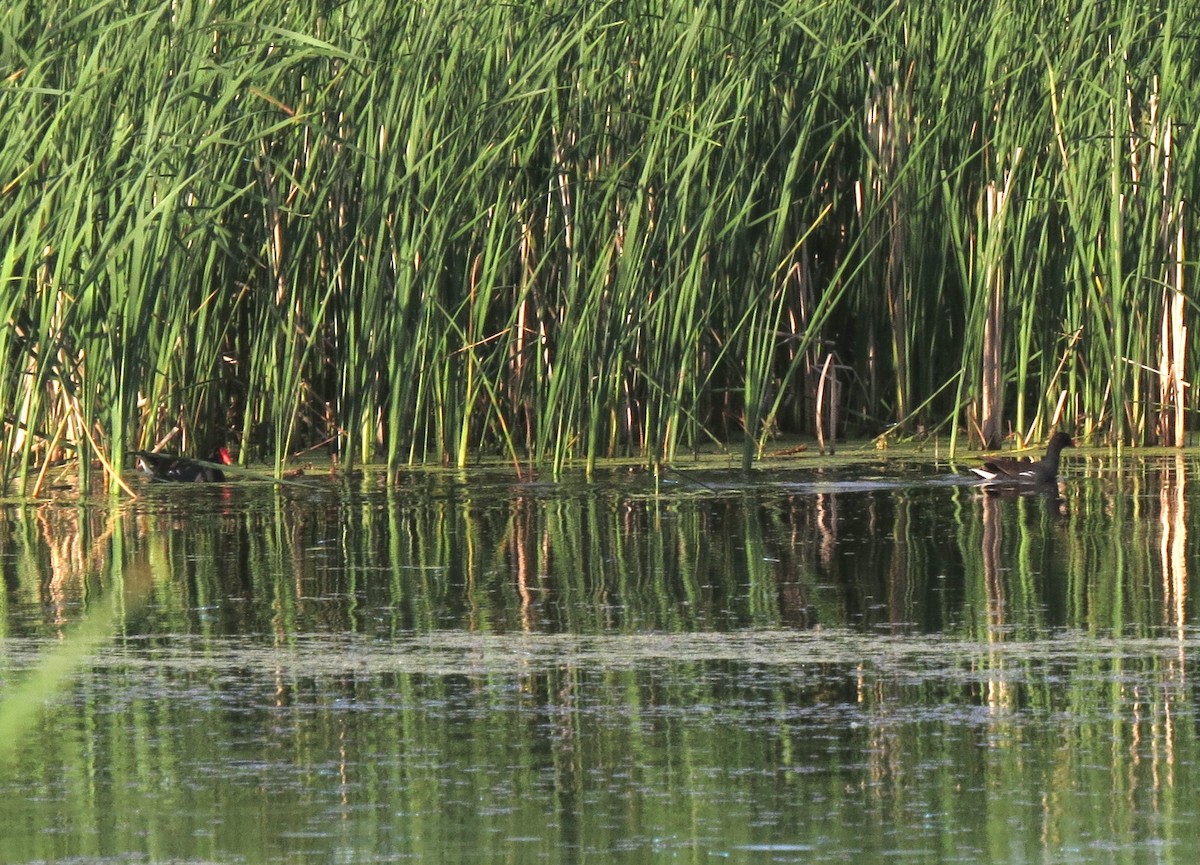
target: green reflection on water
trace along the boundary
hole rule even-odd
[[[868,466],[853,473],[691,474],[660,489],[636,474],[589,485],[521,484],[499,475],[416,474],[390,489],[371,477],[357,487],[156,489],[123,510],[93,505],[8,508],[0,518],[0,562],[6,580],[0,684],[8,701],[82,628],[118,611],[109,638],[78,652],[31,728],[10,742],[0,773],[0,861],[222,861],[691,861],[1128,862],[1195,861],[1193,782],[1198,753],[1190,657],[1197,643],[1189,592],[1185,464],[1173,460],[1119,473],[1098,464],[1065,483],[1061,497],[999,495]]]

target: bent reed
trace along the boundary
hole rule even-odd
[[[748,465],[777,431],[903,435],[940,429],[991,446],[1007,435],[1041,440],[1053,424],[1118,444],[1179,443],[1197,416],[1186,386],[1198,352],[1187,336],[1198,311],[1186,294],[1197,177],[1196,3],[942,0],[929,4],[760,2],[721,3],[422,0],[406,3],[39,2],[16,0],[0,13],[0,279],[0,480],[29,491],[40,467],[77,458],[83,488],[97,460],[113,484],[131,453],[179,429],[184,450],[227,444],[282,465],[303,448],[331,447],[345,465],[371,459],[463,465],[482,454],[553,466],[623,454],[664,462],[712,440],[738,441]]]

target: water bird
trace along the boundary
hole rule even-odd
[[[1049,441],[1045,456],[1038,460],[1003,457],[995,457],[978,467],[970,468],[971,472],[988,481],[1050,484],[1056,480],[1059,467],[1061,453],[1064,448],[1075,446],[1070,434],[1061,431],[1054,434]]]
[[[214,464],[233,465],[233,459],[227,448],[221,447],[213,451],[205,461],[197,460],[173,454],[142,451],[134,452],[139,470],[148,475],[152,480],[172,482],[220,482],[225,480],[224,473]]]

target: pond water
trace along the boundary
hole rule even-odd
[[[283,486],[246,479],[214,486],[142,486],[140,499],[0,504],[0,861],[146,863],[600,862],[1115,863],[1200,862],[1195,653],[1200,644],[1190,573],[1196,558],[1196,455],[1113,457],[1085,454],[1071,458],[1056,494],[985,490],[928,461],[866,457],[832,470],[813,457],[748,475],[715,469],[676,470],[659,479],[623,468],[593,481],[519,481],[509,472],[371,474],[346,484],[311,477]]]

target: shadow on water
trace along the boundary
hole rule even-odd
[[[1078,459],[1056,491],[983,488],[926,464],[865,464],[846,470],[678,471],[660,480],[624,470],[592,483],[518,482],[502,472],[411,472],[392,484],[370,475],[352,485],[151,487],[133,504],[13,503],[0,510],[0,568],[5,578],[0,665],[0,861],[485,861],[655,861],[682,857],[785,861],[1102,861],[1116,848],[1133,861],[1195,857],[1190,773],[1200,762],[1190,656],[1200,641],[1189,591],[1191,458],[1177,457],[1121,463]]]

